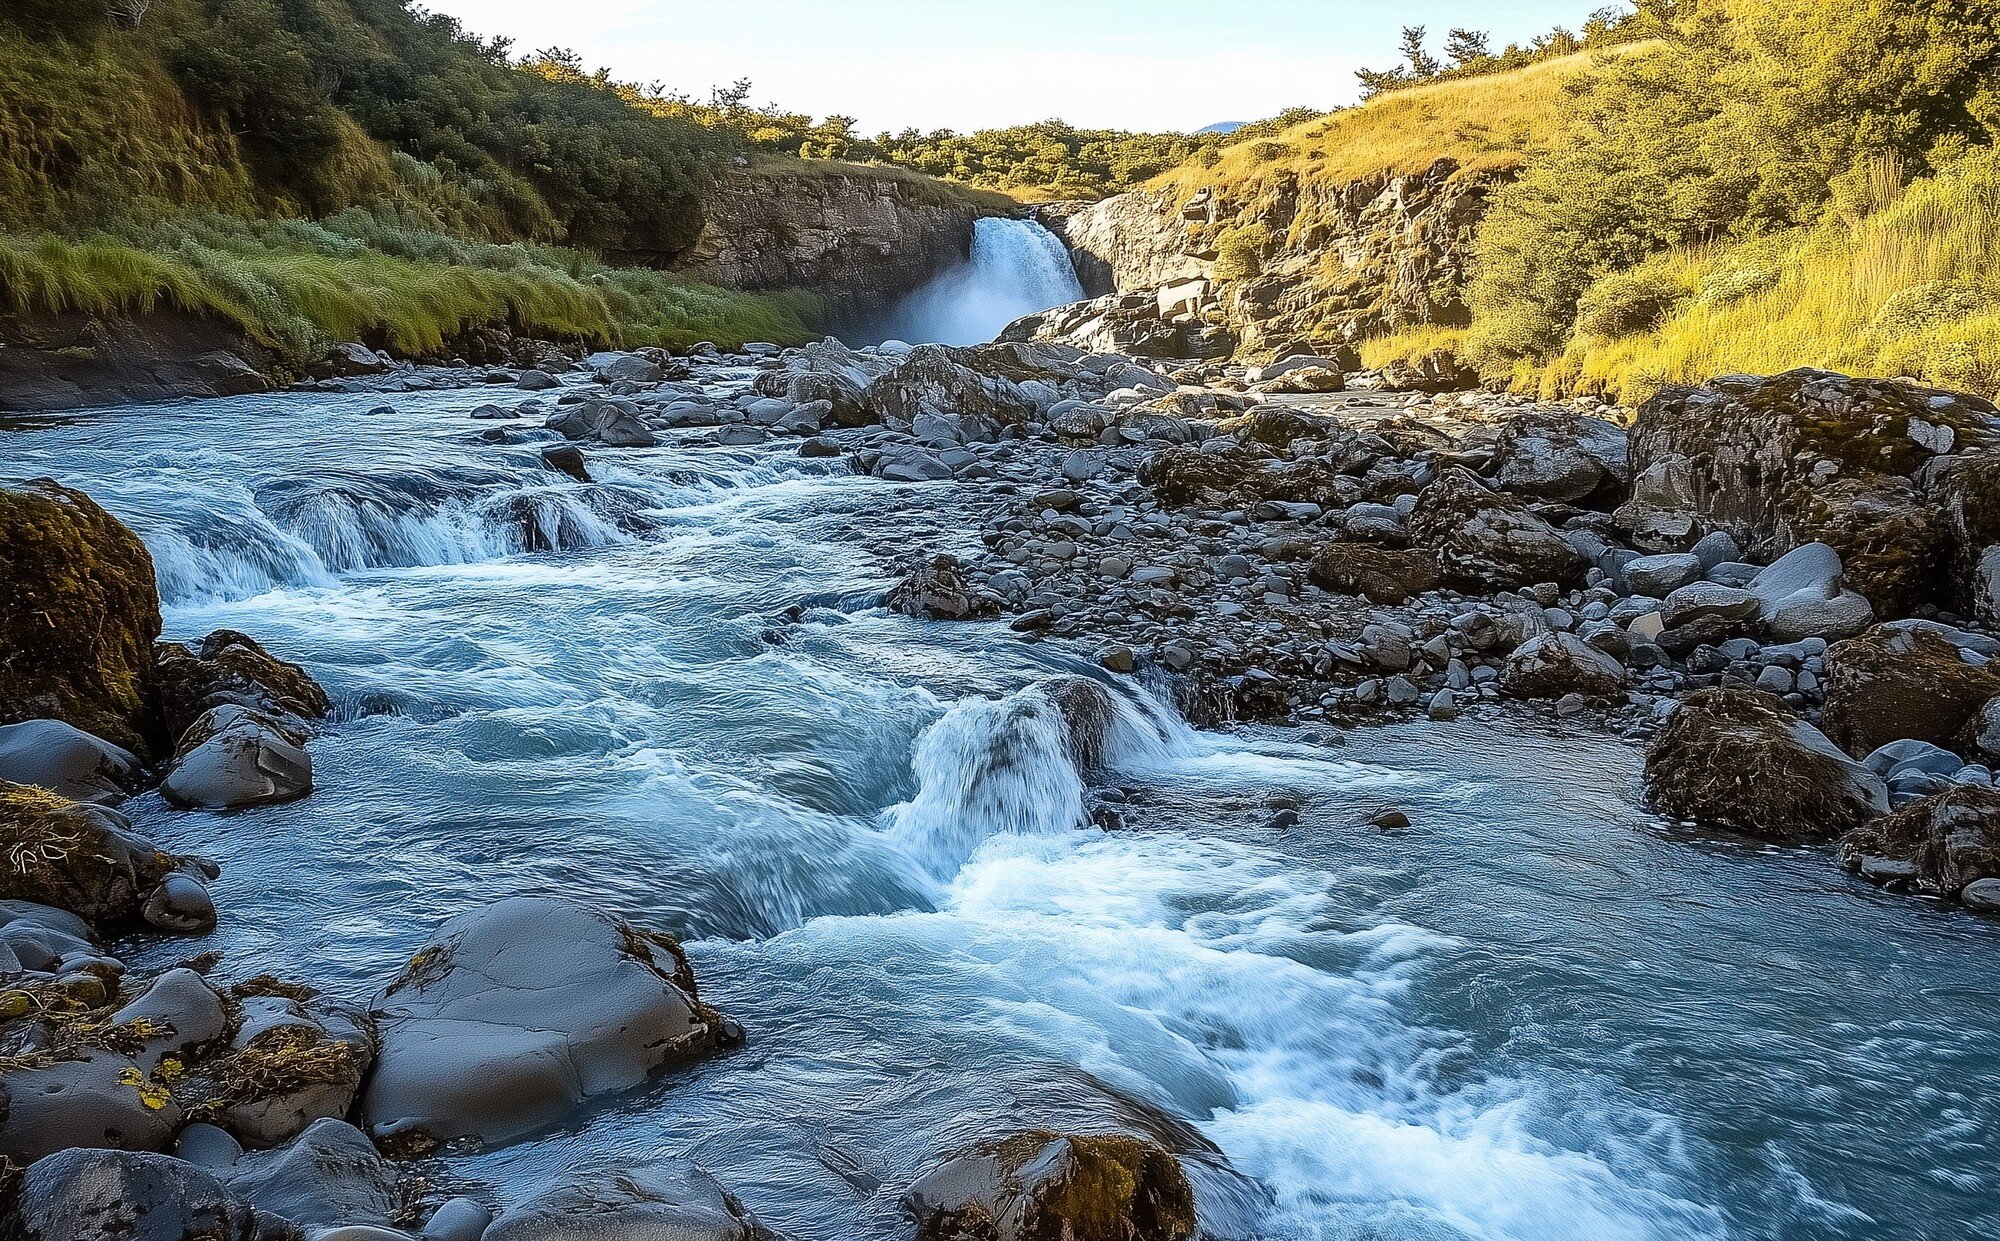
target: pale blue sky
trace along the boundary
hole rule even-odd
[[[663,81],[695,95],[746,76],[755,82],[754,99],[817,115],[856,115],[864,133],[905,127],[973,129],[1059,117],[1079,125],[1158,130],[1192,129],[1218,121],[1258,119],[1293,105],[1328,107],[1355,99],[1354,68],[1392,64],[1403,24],[1427,25],[1437,46],[1452,25],[1493,31],[1495,44],[1525,40],[1559,23],[1574,29],[1605,0],[1011,0],[423,0],[481,34],[512,36],[521,50],[568,45],[627,81]]]

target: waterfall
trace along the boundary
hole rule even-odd
[[[891,315],[881,336],[915,343],[974,344],[990,341],[1009,323],[1025,315],[1085,298],[1085,294],[1064,245],[1053,234],[1034,221],[996,217],[977,220],[969,260],[942,274],[904,300]]]

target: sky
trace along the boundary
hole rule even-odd
[[[1604,0],[816,0],[420,0],[424,7],[453,15],[475,34],[512,36],[518,53],[557,45],[578,50],[589,67],[608,67],[621,81],[654,82],[704,98],[711,87],[749,78],[753,103],[776,103],[791,111],[856,116],[863,134],[906,128],[974,130],[1059,117],[1078,126],[1168,131],[1267,117],[1293,105],[1327,108],[1356,100],[1355,68],[1394,65],[1402,26],[1426,25],[1435,49],[1452,25],[1491,31],[1495,47],[1529,38],[1559,24],[1576,29]]]

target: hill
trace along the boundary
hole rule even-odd
[[[734,133],[652,106],[629,88],[542,56],[516,62],[504,41],[479,40],[446,18],[388,0],[16,0],[0,13],[0,305],[13,315],[142,314],[163,307],[221,320],[292,365],[350,338],[414,354],[438,353],[478,325],[605,345],[805,338],[820,312],[811,296],[748,294],[698,284],[653,268],[694,244],[703,227],[703,199],[744,147]],[[896,191],[970,215],[1000,209],[999,202],[905,173]]]

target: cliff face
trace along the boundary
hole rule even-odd
[[[1162,189],[1137,191],[1085,206],[1065,204],[1042,209],[1040,219],[1071,247],[1088,290],[1094,293],[1160,293],[1160,307],[1228,330],[1240,338],[1240,352],[1253,356],[1292,342],[1332,345],[1419,324],[1461,324],[1469,318],[1464,292],[1473,234],[1501,174],[1469,174],[1444,159],[1419,173],[1388,173],[1347,181],[1302,179],[1290,170],[1224,190],[1204,188],[1183,199]]]
[[[975,219],[985,213],[968,201],[956,201],[936,186],[899,177],[870,175],[862,169],[736,169],[721,178],[703,200],[703,226],[694,244],[671,258],[672,269],[693,279],[749,291],[804,289],[823,296],[834,321],[854,321],[880,311],[969,255]]]

